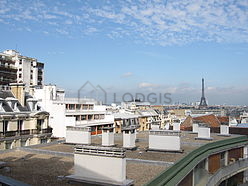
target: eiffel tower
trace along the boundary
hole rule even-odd
[[[204,92],[204,78],[202,78],[202,95],[200,103],[200,105],[198,106],[203,107],[207,107],[207,104]]]

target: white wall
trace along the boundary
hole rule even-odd
[[[159,125],[156,125],[152,124],[151,126],[151,130],[159,130]]]
[[[66,128],[67,124],[69,125],[73,125],[72,120],[74,120],[75,120],[75,118],[71,118],[67,119],[65,116],[65,104],[62,102],[56,102],[56,86],[50,86],[46,86],[45,85],[43,89],[35,89],[34,92],[34,96],[38,101],[39,105],[43,108],[42,109],[50,113],[49,120],[49,124],[53,129],[53,136],[58,137],[66,137]],[[74,125],[75,125],[75,121],[74,121]]]
[[[68,130],[67,128],[66,133],[66,143],[84,144],[91,144],[91,132],[86,131],[72,130]]]
[[[178,136],[174,136],[156,135],[149,135],[149,149],[163,150],[174,151],[180,151],[181,149],[180,137]]]
[[[225,135],[229,135],[229,126],[225,125],[221,125],[220,128],[220,134]]]
[[[173,123],[173,130],[176,131],[180,131],[180,123]]]
[[[198,133],[198,128],[199,128],[198,124],[193,124],[193,131],[194,133]]]
[[[126,179],[126,159],[124,158],[109,157],[80,154],[74,154],[74,165],[75,175],[78,176],[95,180],[97,179],[109,181],[124,182]]]
[[[130,133],[130,131],[127,135],[124,130],[123,132],[123,147],[126,148],[134,148],[136,146],[135,143],[135,133]]]
[[[205,139],[210,138],[210,128],[203,127],[199,127],[198,130],[198,138],[207,138]]]
[[[113,146],[114,144],[114,133],[112,132],[107,131],[109,132],[102,132],[102,145],[105,146]]]
[[[106,111],[106,106],[104,105],[94,105],[94,111]]]

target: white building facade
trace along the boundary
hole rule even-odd
[[[15,67],[17,70],[17,75],[16,73],[17,79],[17,83],[23,83],[25,84],[27,89],[31,86],[40,86],[44,85],[44,63],[38,62],[37,59],[31,57],[23,56],[18,52],[14,50],[4,50],[2,54],[9,58],[13,61],[15,62]]]
[[[114,123],[114,116],[106,114],[106,106],[98,104],[97,100],[89,99],[65,98],[65,90],[59,89],[54,85],[46,85],[39,89],[37,88],[33,90],[34,96],[39,102],[39,103],[42,108],[50,113],[50,124],[53,129],[53,135],[56,137],[66,137],[66,126],[83,127],[91,127],[91,135],[102,134],[102,127],[112,127]]]

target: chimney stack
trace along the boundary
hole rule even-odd
[[[15,97],[17,99],[18,99],[22,106],[26,105],[25,104],[25,84],[21,83],[10,83],[11,91]]]

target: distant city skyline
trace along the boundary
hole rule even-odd
[[[36,58],[45,64],[45,84],[55,84],[64,89],[71,95],[76,95],[77,90],[88,80],[95,85],[100,85],[111,97],[114,93],[121,95],[126,92],[148,94],[152,92],[159,93],[171,93],[172,102],[189,103],[201,100],[201,79],[205,77],[205,95],[209,105],[221,104],[248,105],[248,77],[247,73],[248,65],[247,61],[248,57],[248,3],[244,1],[181,0],[175,1],[156,0],[147,2],[142,0],[136,1],[125,0],[121,1],[77,0],[68,2],[54,1],[15,1],[1,0],[0,5],[0,37],[1,41],[0,50],[15,49],[24,55]]]

